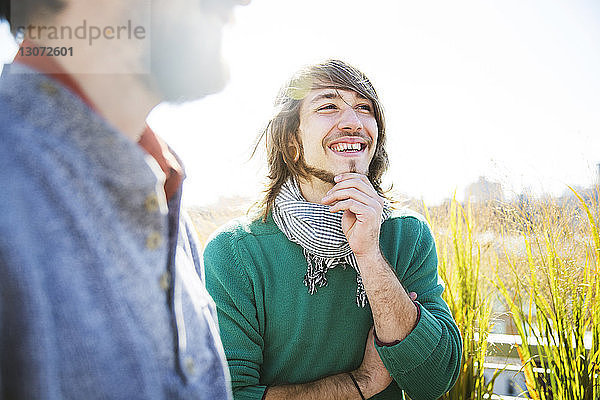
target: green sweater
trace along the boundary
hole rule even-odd
[[[235,399],[261,399],[267,386],[310,382],[331,375],[356,369],[362,363],[367,334],[373,323],[370,307],[359,308],[356,303],[356,272],[351,268],[337,267],[327,272],[328,284],[311,296],[302,281],[308,267],[301,247],[287,239],[269,216],[267,222],[237,220],[222,228],[207,245],[204,255],[207,287],[217,306],[220,331],[229,365]],[[428,226],[421,219],[411,216],[394,216],[382,224],[380,245],[383,254],[393,267],[404,287],[417,293],[420,306],[420,319],[412,332],[398,344],[387,347],[376,346],[382,360],[394,380],[387,389],[372,399],[403,399],[403,389],[414,400],[437,398],[451,388],[459,373],[462,347],[460,334],[447,306],[441,297],[443,288],[438,279],[435,245]]]

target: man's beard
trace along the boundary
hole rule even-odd
[[[336,183],[334,179],[340,173],[336,174],[329,171],[322,169],[306,165],[304,168],[308,175],[312,176],[324,182],[333,184],[335,185]],[[358,172],[355,161],[351,160],[349,164],[348,172],[356,173]],[[364,174],[366,175],[366,171]]]
[[[158,90],[163,100],[177,103],[199,99],[209,94],[215,93],[223,89],[228,78],[228,71],[223,62],[220,52],[214,48],[209,48],[204,51],[192,50],[187,50],[196,54],[186,54],[182,57],[171,49],[167,50],[156,45],[152,51],[152,73]],[[158,52],[161,56],[155,56]],[[165,57],[165,53],[170,55]]]
[[[171,24],[167,25],[162,21],[153,25],[150,44],[142,56],[145,63],[150,66],[150,73],[142,76],[145,84],[159,95],[163,101],[178,103],[195,100],[222,90],[229,78],[229,71],[221,53],[222,32],[220,26],[212,21],[199,21],[199,26],[194,30],[188,25]]]

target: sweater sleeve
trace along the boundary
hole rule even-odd
[[[404,260],[396,260],[396,270],[404,287],[409,292],[413,291],[418,294],[418,305],[420,309],[420,319],[411,333],[397,344],[388,347],[376,345],[378,352],[391,375],[401,388],[412,398],[425,399],[437,399],[451,388],[457,378],[460,371],[462,348],[462,342],[460,333],[447,305],[441,296],[444,288],[438,277],[437,266],[437,257],[434,240],[428,226],[418,219],[410,218],[411,231],[415,234],[416,241],[413,240],[412,255],[407,266]]]
[[[230,371],[234,400],[261,400],[267,387],[259,384],[260,378],[260,368],[263,361],[263,351],[264,343],[260,327],[253,286],[240,259],[238,250],[232,234],[228,232],[223,232],[210,241],[205,249],[204,256],[206,287],[216,304],[221,336]]]

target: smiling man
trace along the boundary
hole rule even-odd
[[[407,393],[414,399],[435,399],[450,389],[460,370],[461,340],[456,324],[441,296],[443,289],[438,279],[436,250],[430,230],[420,215],[407,211],[393,211],[381,188],[381,178],[388,165],[384,116],[376,92],[367,77],[355,68],[341,61],[331,60],[301,70],[283,87],[276,102],[276,112],[263,134],[267,149],[269,183],[259,216],[233,222],[221,230],[208,244],[205,253],[207,286],[217,305],[220,326],[236,399],[400,399]]]

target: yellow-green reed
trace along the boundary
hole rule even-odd
[[[434,234],[438,249],[439,273],[445,285],[444,298],[447,302],[461,332],[463,348],[461,372],[453,388],[441,398],[451,400],[471,400],[488,398],[492,391],[495,378],[499,370],[487,384],[484,375],[484,363],[487,350],[487,339],[490,331],[491,303],[489,292],[484,290],[486,283],[480,278],[481,248],[474,238],[473,229],[473,213],[470,205],[464,209],[454,198],[438,220],[434,221],[428,208],[424,205],[424,212]]]
[[[522,213],[523,230],[522,234],[526,252],[526,275],[522,276],[515,264],[511,262],[509,254],[507,264],[513,274],[512,289],[498,276],[497,287],[506,301],[521,340],[518,350],[526,380],[526,389],[530,397],[537,400],[597,400],[600,395],[599,367],[600,307],[598,296],[600,292],[600,239],[597,226],[598,210],[597,204],[589,204],[574,191],[580,206],[572,209],[564,206],[558,208],[551,202],[536,205],[535,209]],[[591,348],[586,349],[586,344],[591,342]]]

